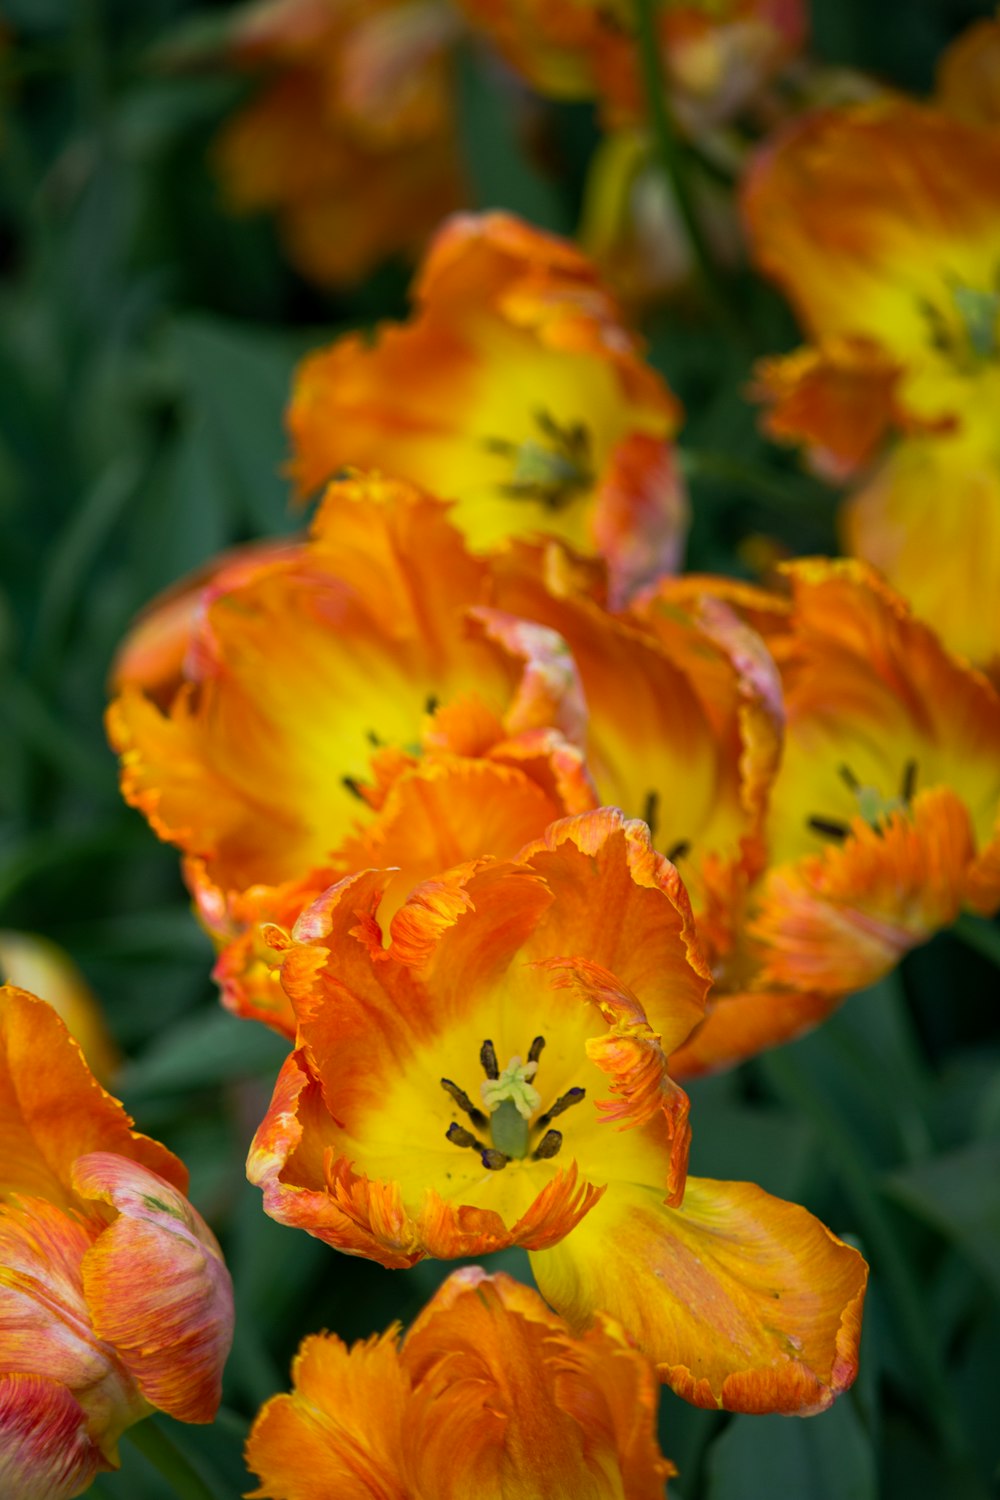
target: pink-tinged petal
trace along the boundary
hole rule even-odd
[[[613,449],[605,477],[598,493],[592,529],[599,553],[609,561],[610,606],[621,607],[632,594],[657,576],[674,572],[679,567],[690,519],[687,494],[673,445],[646,432],[633,431],[622,438]]]
[[[615,1318],[657,1364],[662,1378],[687,1401],[708,1408],[807,1415],[825,1409],[854,1380],[867,1267],[862,1258],[801,1207],[772,1197],[754,1185],[689,1178],[683,1206],[671,1210],[654,1188],[616,1183],[574,1233],[548,1253],[532,1255],[532,1266],[542,1294],[575,1327],[587,1326],[599,1310]]]
[[[70,1500],[88,1488],[99,1471],[111,1468],[89,1436],[85,1413],[68,1389],[43,1375],[0,1374],[0,1493],[9,1500]]]
[[[99,1152],[80,1157],[74,1169],[74,1184],[80,1196],[106,1204],[118,1214],[84,1256],[82,1268],[84,1291],[98,1336],[114,1345],[148,1402],[181,1421],[211,1422],[221,1399],[221,1374],[232,1339],[233,1307],[231,1283],[214,1236],[188,1201],[161,1177],[119,1157]]]

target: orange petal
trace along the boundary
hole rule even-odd
[[[273,1397],[259,1412],[246,1446],[246,1463],[262,1481],[251,1494],[257,1500],[368,1500],[408,1500],[399,1471],[402,1418],[410,1384],[400,1366],[395,1328],[384,1335],[356,1344],[350,1349],[332,1334],[314,1335],[303,1342],[292,1366],[294,1393]]]
[[[895,812],[874,828],[858,817],[843,845],[828,845],[821,854],[772,870],[764,883],[760,911],[748,929],[758,945],[761,986],[775,985],[839,996],[872,984],[897,963],[904,953],[956,919],[961,905],[964,881],[975,851],[968,811],[958,795],[948,787],[917,794],[910,812]],[[807,1011],[799,1031],[815,1020]]]
[[[148,1402],[181,1421],[212,1422],[220,1401],[222,1369],[232,1340],[233,1308],[231,1283],[214,1236],[187,1200],[164,1179],[111,1153],[97,1152],[80,1156],[73,1169],[74,1186],[83,1198],[108,1205],[118,1215],[85,1254],[82,1265],[84,1291],[97,1335],[116,1349]]]
[[[938,61],[936,73],[936,102],[951,115],[966,122],[994,126],[1000,124],[1000,20],[985,17],[968,26],[943,52]]]
[[[824,1409],[854,1380],[867,1267],[858,1253],[842,1243],[801,1207],[774,1198],[753,1185],[690,1178],[681,1208],[666,1208],[654,1189],[618,1183],[574,1234],[549,1252],[531,1257],[540,1291],[575,1326],[586,1326],[599,1308],[617,1319],[658,1366],[662,1378],[685,1399],[703,1407],[806,1415]]]
[[[187,1189],[187,1172],[180,1161],[158,1143],[131,1130],[131,1120],[119,1102],[98,1085],[62,1021],[44,1001],[11,986],[0,988],[0,1192],[39,1195],[64,1204],[71,1202],[72,1166],[80,1154],[90,1151],[110,1151],[137,1162],[164,1177],[180,1191]]]
[[[687,896],[676,868],[653,850],[646,825],[607,808],[552,824],[542,838],[524,848],[518,857],[540,875],[555,898],[545,918],[539,922],[528,953],[579,955],[608,972],[635,995],[667,1053],[678,1047],[704,1014],[705,996],[711,978],[698,944]]]

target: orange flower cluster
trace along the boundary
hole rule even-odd
[[[233,1307],[229,1277],[213,1234],[185,1197],[188,1176],[182,1164],[162,1145],[134,1132],[122,1106],[99,1086],[52,1007],[24,991],[7,985],[0,989],[0,1419],[0,1488],[5,1496],[67,1500],[86,1489],[97,1474],[118,1466],[118,1441],[125,1430],[157,1409],[185,1422],[212,1422],[219,1403],[221,1372],[231,1342]]]
[[[289,256],[303,273],[322,285],[351,285],[387,256],[416,253],[442,216],[460,205],[463,197],[447,55],[457,25],[447,0],[259,0],[239,14],[230,34],[229,55],[234,65],[265,77],[261,92],[227,124],[216,145],[215,160],[226,197],[235,211],[275,211]]]

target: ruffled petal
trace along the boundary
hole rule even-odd
[[[614,1317],[657,1364],[662,1378],[685,1399],[702,1407],[805,1415],[825,1409],[854,1380],[867,1267],[858,1253],[837,1239],[803,1208],[774,1198],[753,1185],[690,1178],[682,1207],[668,1209],[654,1189],[619,1183],[574,1234],[550,1252],[531,1257],[541,1293],[574,1326],[586,1326],[599,1309]]]
[[[39,1375],[0,1373],[0,1492],[14,1500],[70,1500],[88,1488],[98,1473],[112,1467],[89,1436],[86,1415],[69,1390],[55,1380]]]

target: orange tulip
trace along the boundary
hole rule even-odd
[[[455,520],[477,552],[515,536],[543,531],[608,560],[615,598],[677,564],[687,510],[671,446],[681,411],[662,380],[641,358],[638,342],[623,326],[618,308],[591,265],[575,248],[506,214],[454,217],[437,235],[416,283],[416,311],[409,324],[383,328],[375,343],[353,334],[306,358],[297,372],[288,419],[294,449],[293,472],[304,495],[346,466],[375,467],[404,477],[456,502]]]
[[[109,735],[122,757],[123,795],[146,814],[157,833],[185,850],[187,878],[203,920],[225,951],[218,972],[229,1005],[293,1033],[294,1022],[254,926],[262,920],[291,925],[300,910],[341,874],[369,864],[400,865],[392,899],[400,900],[414,883],[480,853],[511,854],[555,817],[595,804],[578,745],[585,713],[572,660],[555,633],[492,608],[490,567],[467,553],[442,504],[402,484],[358,479],[333,486],[313,525],[312,540],[233,577],[224,569],[201,597],[186,651],[185,680],[166,714],[129,682],[108,712]]]
[[[0,992],[0,1398],[0,1479],[4,1494],[66,1500],[86,1488],[98,1472],[116,1467],[121,1432],[156,1409],[189,1422],[211,1422],[219,1403],[221,1373],[232,1335],[232,1295],[229,1277],[212,1233],[184,1196],[188,1177],[182,1164],[160,1144],[134,1132],[122,1106],[99,1086],[53,1008],[25,992],[6,985]]]
[[[485,32],[515,69],[542,93],[567,98],[600,98],[610,125],[635,123],[644,112],[634,12],[627,0],[484,0],[458,0],[470,23]],[[675,112],[690,130],[704,129],[736,115],[804,45],[807,8],[798,0],[690,0],[661,7],[658,24],[663,63]]]
[[[80,972],[64,950],[39,935],[10,930],[0,930],[0,984],[9,984],[34,993],[44,993],[74,1038],[79,1044],[89,1066],[99,1081],[106,1084],[112,1077],[121,1061],[118,1050],[110,1033],[99,1003]]]
[[[950,114],[969,123],[1000,127],[1000,16],[976,21],[966,28],[942,54],[937,65],[936,88],[936,103]]]
[[[764,829],[768,868],[755,880],[731,871],[730,889],[721,893],[729,908],[728,951],[714,954],[717,983],[705,1022],[672,1063],[680,1075],[728,1063],[796,1034],[828,1015],[847,994],[872,983],[893,967],[906,952],[955,920],[962,908],[988,916],[1000,909],[1000,694],[986,678],[947,652],[933,632],[864,563],[816,560],[787,565],[794,605],[773,645],[782,665],[786,723],[781,767],[770,790],[770,809]]]
[[[279,1500],[303,1500],[321,1493],[342,1500],[369,1500],[376,1493],[390,1500],[480,1500],[543,1495],[550,1500],[656,1500],[675,1469],[659,1452],[655,1433],[658,1392],[653,1371],[612,1320],[600,1314],[588,1333],[576,1336],[533,1291],[501,1273],[491,1276],[474,1266],[451,1274],[401,1341],[398,1328],[348,1349],[335,1335],[321,1334],[304,1340],[293,1365],[294,1392],[273,1398],[259,1413],[247,1444],[247,1463],[263,1481],[252,1495]]]
[[[298,1015],[298,1045],[285,1063],[247,1164],[270,1214],[347,1252],[403,1268],[425,1257],[475,1256],[516,1244],[529,1250],[540,1291],[575,1330],[589,1326],[598,1310],[618,1320],[677,1392],[698,1405],[753,1411],[807,1412],[825,1408],[853,1378],[866,1269],[862,1259],[801,1208],[772,1198],[753,1186],[687,1178],[688,1099],[667,1074],[666,1062],[703,1016],[708,974],[697,946],[689,905],[675,868],[652,850],[646,826],[606,809],[555,824],[514,863],[482,861],[418,888],[383,930],[377,911],[391,872],[367,871],[330,888],[277,943],[287,947],[281,977]]]
[[[447,48],[455,33],[455,18],[443,0],[270,0],[247,9],[235,22],[230,56],[239,65],[270,74],[263,92],[230,121],[216,145],[215,160],[229,204],[239,212],[274,210],[291,259],[308,278],[333,286],[355,282],[389,254],[416,254],[439,220],[463,201],[456,147]]]
[[[855,485],[842,519],[848,549],[873,563],[941,632],[947,644],[985,666],[1000,654],[1000,457],[994,419],[1000,397],[1000,295],[995,274],[1000,258],[1000,132],[892,97],[858,107],[820,112],[805,119],[762,151],[748,175],[743,206],[757,264],[787,292],[810,340],[809,346],[759,366],[759,392],[770,405],[768,425],[775,437],[802,442],[819,469]]]

